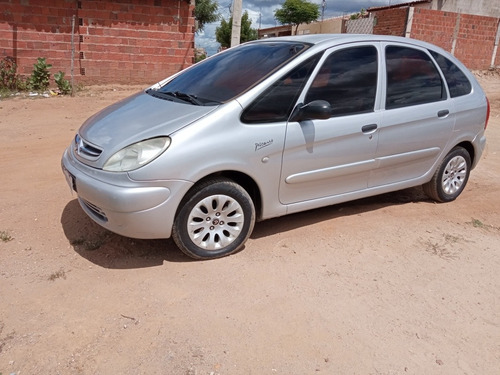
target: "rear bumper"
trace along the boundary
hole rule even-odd
[[[486,147],[486,137],[484,133],[484,131],[481,132],[481,133],[477,135],[475,139],[473,140],[473,144],[475,149],[475,153],[476,153],[471,169],[475,168],[479,162],[484,151]]]

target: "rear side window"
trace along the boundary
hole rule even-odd
[[[472,89],[472,86],[470,82],[463,72],[451,61],[445,57],[438,53],[433,51],[429,51],[436,61],[441,69],[444,75],[447,82],[451,97],[456,97],[466,95],[470,93]]]
[[[374,108],[377,86],[377,73],[378,69],[377,56],[377,49],[372,46],[363,46],[357,47],[349,48],[332,53],[325,61],[315,78],[306,96],[306,103],[316,100],[325,100],[329,102],[332,108],[332,116],[348,115],[361,113],[372,112]]]
[[[304,87],[305,83],[314,69],[321,55],[316,55],[300,65],[275,83],[257,98],[245,111],[242,116],[242,121],[246,123],[278,122],[283,121],[287,121],[295,103]]]
[[[387,86],[386,109],[391,109],[427,103],[439,101],[446,98],[444,86],[440,75],[436,67],[429,56],[421,50],[406,47],[392,46],[387,46],[386,51]]]

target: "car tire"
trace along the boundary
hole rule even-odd
[[[423,185],[424,192],[432,199],[439,202],[449,202],[455,200],[461,193],[464,189],[467,183],[469,177],[471,165],[471,157],[467,150],[462,147],[456,147],[450,151],[440,164],[432,178],[429,182]]]
[[[181,204],[175,219],[172,231],[172,238],[181,251],[190,257],[196,259],[213,259],[233,254],[241,250],[252,231],[255,223],[255,209],[252,199],[246,190],[231,180],[223,178],[213,178],[196,185]]]

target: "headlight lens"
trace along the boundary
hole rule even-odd
[[[168,137],[160,137],[146,140],[133,144],[122,149],[109,158],[107,162],[103,165],[103,170],[116,172],[121,171],[131,171],[147,164],[152,161],[164,152],[169,146],[172,140]]]

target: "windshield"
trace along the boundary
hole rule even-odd
[[[173,79],[155,92],[161,95],[165,95],[194,104],[203,105],[213,105],[228,101],[246,91],[285,63],[297,56],[308,48],[307,44],[292,42],[264,42],[238,46],[205,61],[199,63]]]

